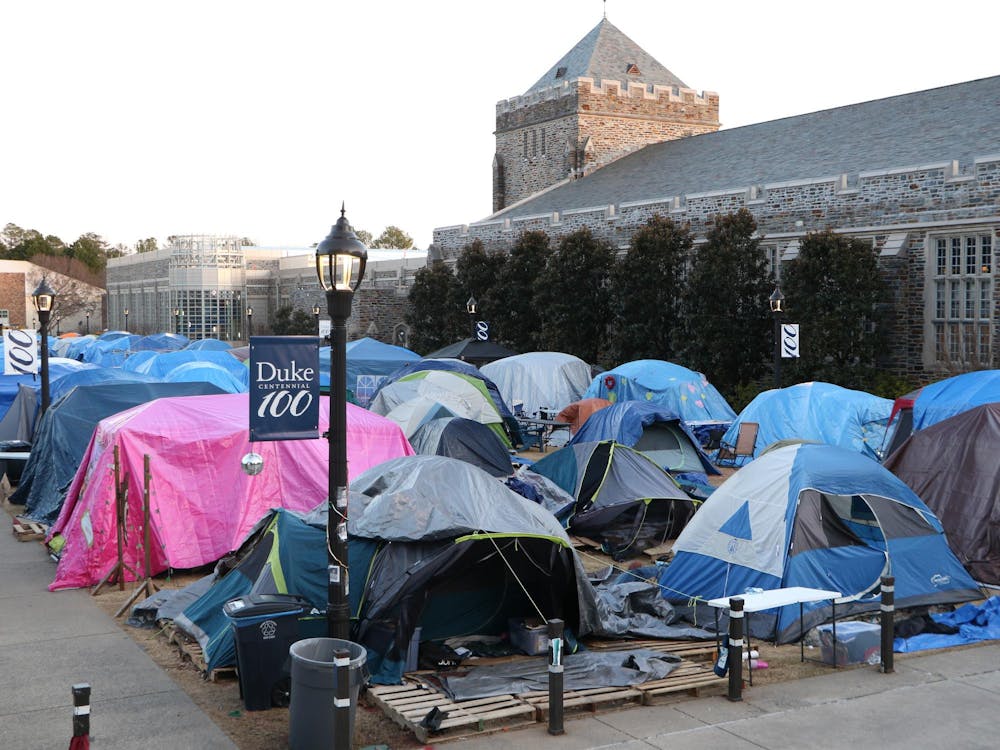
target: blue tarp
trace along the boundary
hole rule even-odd
[[[660,360],[636,360],[599,374],[592,381],[583,398],[604,398],[612,402],[625,401],[648,401],[660,405],[684,421],[733,420],[737,416],[723,397],[702,374],[673,363]]]
[[[164,377],[172,370],[179,365],[191,362],[210,362],[220,366],[240,380],[248,376],[248,370],[245,365],[226,351],[200,350],[185,349],[181,351],[161,353],[140,363],[134,370],[159,377]]]
[[[1000,370],[982,370],[963,374],[930,384],[922,389],[914,401],[913,410],[913,431],[920,430],[971,408],[988,403],[1000,402]]]
[[[420,359],[419,355],[405,348],[381,342],[371,338],[365,337],[346,344],[347,386],[354,394],[358,404],[366,407],[385,378],[406,364]],[[320,347],[320,387],[329,387],[331,358],[330,347]]]
[[[964,645],[987,640],[1000,640],[1000,597],[995,596],[980,605],[968,603],[952,612],[929,615],[933,620],[940,624],[959,628],[959,632],[954,634],[922,633],[906,638],[894,638],[893,651],[902,653]]]
[[[6,414],[17,395],[21,384],[39,391],[41,387],[41,374],[33,375],[0,375],[0,420]],[[49,365],[50,400],[53,387],[59,379],[71,373],[93,368],[77,361],[63,358],[50,357]]]
[[[735,445],[741,422],[753,422],[759,425],[754,455],[758,456],[770,445],[779,441],[794,439],[836,445],[878,460],[876,451],[881,447],[892,406],[892,400],[822,382],[808,382],[784,388],[764,391],[750,402],[722,438],[728,445]]]
[[[83,360],[105,367],[120,367],[131,352],[133,344],[143,338],[135,334],[114,335],[104,334],[83,351]]]
[[[226,351],[232,348],[230,343],[211,338],[192,341],[184,348],[187,350],[203,350]]]
[[[154,351],[158,352],[175,351],[185,348],[189,342],[188,338],[182,335],[164,332],[145,336],[132,344],[132,351]]]
[[[108,368],[90,367],[90,368],[69,373],[52,383],[50,387],[50,395],[51,403],[54,404],[76,386],[91,385],[110,382],[120,382],[124,383],[137,382],[160,382],[160,379],[148,375],[131,372],[118,368]]]
[[[169,371],[164,377],[164,381],[173,383],[182,382],[206,382],[217,386],[222,390],[228,393],[246,393],[249,389],[249,370],[245,367],[240,367],[241,373],[236,374],[213,362],[196,361],[181,364]]]

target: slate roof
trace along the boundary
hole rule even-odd
[[[606,19],[604,19],[593,29],[531,87],[524,94],[583,77],[591,77],[597,83],[604,79],[608,80],[641,82],[649,85],[658,85],[688,88],[680,79],[657,61]],[[627,72],[628,66],[635,64],[639,73],[631,76]],[[556,77],[559,68],[566,68],[562,76]]]
[[[998,76],[650,145],[609,164],[587,176],[555,188],[517,206],[498,212],[494,217],[515,217],[746,187],[754,185],[922,165],[958,160],[963,168],[970,168],[973,158],[1000,154],[1000,76]]]

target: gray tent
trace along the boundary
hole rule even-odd
[[[1000,585],[1000,538],[995,531],[1000,525],[1000,472],[996,469],[1000,452],[1000,403],[988,403],[958,414],[913,433],[883,464],[919,495],[942,523],[950,548],[977,581]]]

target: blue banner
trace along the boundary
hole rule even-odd
[[[319,376],[319,338],[315,336],[255,336],[250,339],[250,442],[263,441],[307,439],[319,438],[319,413],[320,399]]]

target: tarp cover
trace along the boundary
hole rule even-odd
[[[735,446],[740,426],[745,421],[759,424],[754,453],[755,458],[772,443],[787,439],[808,440],[843,447],[878,461],[877,452],[881,447],[893,402],[889,399],[823,382],[807,382],[781,389],[773,389],[762,392],[747,405],[723,437],[723,442]]]
[[[613,402],[630,400],[655,402],[685,421],[722,420],[735,420],[736,414],[723,397],[704,375],[679,365],[661,360],[636,360],[622,365],[594,377],[584,396],[605,398]]]
[[[898,608],[968,601],[980,597],[979,589],[948,547],[938,519],[909,487],[876,462],[845,448],[816,444],[797,444],[769,451],[728,478],[704,503],[673,544],[674,559],[659,575],[666,597],[674,601],[706,600],[742,594],[750,587],[766,590],[795,586],[840,592],[854,601],[836,604],[838,616],[880,609],[880,576],[895,576],[895,603]],[[785,643],[799,639],[801,632],[832,618],[830,601],[803,604],[803,622],[798,604],[779,608],[776,619],[755,613],[756,635]]]
[[[486,363],[517,354],[517,353],[492,341],[483,341],[471,338],[466,338],[426,355],[427,358],[454,358],[477,365]]]
[[[0,374],[0,419],[4,416],[17,396],[21,385],[31,388],[38,392],[41,388],[41,374],[7,375]],[[93,365],[85,364],[75,360],[56,357],[50,357],[49,362],[50,396],[52,387],[59,379],[69,374],[89,369],[93,369]]]
[[[917,396],[913,405],[913,430],[918,431],[979,405],[996,402],[1000,402],[1000,370],[993,369],[969,372],[930,384],[923,388]]]
[[[51,534],[60,533],[66,540],[51,590],[94,585],[114,566],[116,555],[114,448],[119,452],[122,478],[127,478],[128,518],[142,519],[143,455],[151,456],[150,498],[152,523],[151,566],[153,575],[170,567],[189,568],[211,563],[237,546],[259,519],[275,506],[308,511],[328,496],[329,447],[326,439],[249,443],[249,397],[246,393],[225,395],[159,399],[105,419],[98,424]],[[387,459],[413,453],[398,425],[350,404],[347,408],[347,449],[349,474],[354,476]],[[143,570],[140,524],[132,524],[124,554],[126,564],[134,570]],[[254,477],[243,473],[240,459],[252,450],[263,456],[263,471]],[[328,428],[329,403],[324,397],[320,407],[320,434]]]
[[[229,393],[241,393],[249,391],[249,370],[243,366],[237,374],[213,362],[198,361],[181,364],[168,371],[163,377],[166,382],[206,382],[217,386],[223,391]]]
[[[180,351],[159,353],[154,357],[144,360],[136,367],[135,371],[152,375],[158,377],[164,377],[172,370],[182,364],[193,362],[210,362],[220,366],[228,371],[240,380],[248,379],[248,369],[227,351],[185,349]]]
[[[611,440],[644,452],[660,466],[672,472],[701,472],[707,474],[719,474],[718,470],[704,453],[698,440],[677,414],[654,402],[625,401],[613,404],[592,414],[572,438],[571,443],[592,442]],[[663,429],[662,434],[655,434],[655,428]],[[643,443],[648,432],[650,438]]]
[[[524,415],[536,415],[544,407],[558,411],[581,398],[591,382],[591,372],[588,364],[575,356],[558,352],[532,352],[503,358],[480,366],[481,372],[496,383],[505,402],[512,408],[516,402],[521,401]]]
[[[969,572],[979,581],[996,585],[1000,583],[1000,536],[996,531],[1000,526],[1000,403],[992,403],[979,406],[955,415],[915,433],[885,461],[884,465],[924,499],[943,524],[951,548]]]
[[[603,398],[584,398],[569,404],[560,410],[556,417],[556,421],[566,422],[570,424],[570,433],[574,435],[593,413],[609,406],[613,403]]]
[[[462,460],[478,467],[495,477],[506,477],[514,472],[510,454],[492,430],[477,421],[455,417],[433,419],[423,424],[411,438],[411,445],[418,454],[446,456]]]
[[[420,356],[411,350],[366,337],[346,343],[346,385],[354,394],[360,405],[367,406],[384,379],[407,363],[419,360]],[[320,347],[320,386],[329,387],[331,358],[329,346]]]
[[[48,409],[43,417],[19,486],[12,497],[13,501],[25,505],[25,516],[50,526],[57,519],[67,490],[83,458],[95,427],[102,419],[158,398],[218,394],[223,392],[213,385],[202,383],[173,384],[113,381],[90,385],[78,385]]]
[[[920,633],[908,638],[898,637],[894,639],[893,650],[902,653],[972,644],[986,640],[1000,640],[1000,597],[993,596],[981,604],[968,603],[951,612],[932,614],[928,615],[937,624],[958,628],[958,632],[953,634],[937,633]]]

